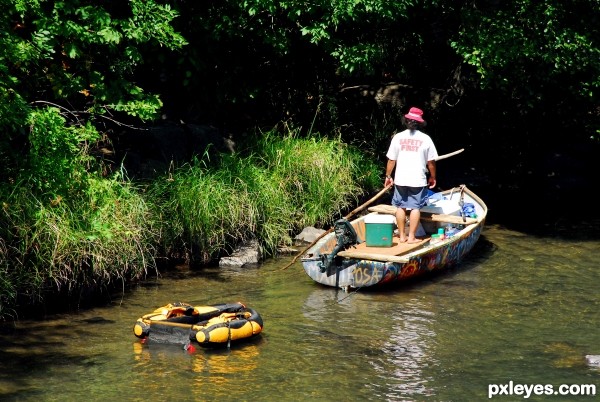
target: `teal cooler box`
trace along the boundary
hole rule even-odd
[[[371,215],[367,215],[364,220],[366,229],[366,247],[392,247],[393,230],[396,222],[395,216],[386,214],[373,214]]]

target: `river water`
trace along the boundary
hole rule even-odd
[[[0,401],[288,401],[304,400],[329,401],[484,401],[496,390],[495,400],[597,400],[600,396],[600,370],[586,365],[585,354],[600,355],[599,240],[582,237],[575,240],[555,232],[542,236],[529,235],[497,225],[487,225],[476,247],[462,264],[449,272],[386,292],[360,291],[347,293],[315,284],[304,272],[299,261],[285,270],[292,257],[270,260],[256,268],[212,268],[195,271],[183,266],[158,278],[151,278],[131,291],[116,296],[110,305],[36,321],[22,320],[0,325]],[[247,343],[234,345],[229,349],[196,349],[193,353],[175,345],[142,344],[132,333],[133,324],[138,317],[175,300],[200,305],[240,301],[261,313],[265,326],[261,336]],[[550,386],[556,392],[562,384],[570,385],[571,395],[517,395],[520,384]],[[596,386],[596,396],[573,396],[589,384]]]

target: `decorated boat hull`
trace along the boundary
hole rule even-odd
[[[440,194],[446,204],[456,202],[457,208],[459,204],[472,206],[471,216],[467,217],[456,211],[451,214],[435,213],[422,213],[422,219],[428,232],[417,245],[400,244],[399,239],[395,237],[394,247],[385,248],[379,247],[370,247],[358,243],[367,236],[365,220],[369,215],[360,217],[350,222],[358,240],[340,247],[340,233],[333,232],[324,237],[313,246],[306,250],[302,259],[303,268],[310,278],[320,284],[344,289],[388,286],[400,282],[404,282],[424,275],[442,271],[459,263],[474,247],[481,235],[487,213],[487,207],[483,201],[468,189],[461,187],[460,191],[449,190]],[[429,235],[450,224],[456,226],[456,232],[443,240],[433,243]],[[390,206],[369,207],[370,214],[395,214],[395,208]]]

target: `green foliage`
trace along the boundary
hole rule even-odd
[[[142,277],[154,263],[154,249],[158,236],[145,201],[141,197],[139,191],[118,176],[108,179],[89,176],[87,180],[86,190],[78,200],[58,198],[50,202],[36,197],[26,185],[17,182],[10,193],[0,192],[2,211],[0,218],[0,300],[8,306],[13,305],[18,293],[34,302],[43,300],[45,291],[66,289],[77,296],[77,290],[104,286],[117,279],[129,280]]]
[[[28,122],[30,126],[29,140],[30,144],[29,155],[29,169],[27,174],[33,187],[42,195],[63,196],[76,195],[87,186],[87,173],[89,164],[93,163],[93,158],[86,154],[86,145],[96,141],[101,137],[94,127],[89,123],[82,127],[66,126],[65,120],[56,108],[49,108],[34,111],[30,114]]]
[[[515,111],[549,110],[554,105],[580,121],[597,119],[598,113],[592,105],[597,103],[598,71],[598,30],[588,29],[598,24],[597,0],[582,0],[563,2],[557,0],[500,2],[496,1],[457,2],[447,1],[320,1],[307,3],[287,1],[249,0],[212,2],[180,2],[175,5],[184,18],[177,22],[192,44],[182,57],[167,64],[165,74],[174,76],[172,83],[185,82],[186,97],[174,90],[172,102],[182,106],[171,109],[176,117],[188,104],[187,99],[195,99],[203,105],[197,108],[206,120],[213,119],[229,126],[238,123],[229,118],[255,110],[253,122],[269,128],[277,121],[291,119],[295,125],[305,127],[312,118],[312,112],[327,98],[315,127],[321,132],[332,132],[343,126],[345,141],[364,140],[371,121],[389,119],[408,103],[424,105],[440,117],[458,109],[450,109],[469,96],[479,110],[475,113],[491,115],[486,100],[496,98],[500,105],[519,105],[505,114],[514,117]],[[378,96],[389,84],[399,84],[393,109]],[[596,133],[597,127],[590,123],[590,130],[580,131],[585,139]],[[474,99],[482,96],[484,103]]]
[[[15,314],[11,307],[14,305],[14,301],[17,296],[17,286],[18,282],[13,279],[14,269],[11,268],[11,262],[8,248],[4,239],[0,236],[0,317],[6,317]]]
[[[178,14],[168,5],[163,5],[153,1],[132,1],[120,4],[88,5],[84,1],[66,2],[55,2],[42,6],[36,1],[22,0],[7,6],[2,21],[5,27],[10,26],[0,38],[4,52],[0,57],[0,70],[8,73],[0,83],[20,98],[30,102],[40,98],[58,103],[68,99],[70,107],[74,107],[76,111],[103,114],[112,109],[143,119],[150,119],[156,116],[161,104],[156,95],[147,94],[134,83],[134,70],[143,60],[138,47],[145,45],[165,46],[170,49],[177,49],[187,44],[182,36],[175,32],[171,24]],[[12,109],[19,111],[24,105],[15,105]]]
[[[289,201],[294,207],[294,220],[300,228],[308,225],[329,223],[331,219],[356,202],[364,189],[370,190],[373,183],[370,180],[372,173],[380,169],[374,168],[370,161],[360,160],[361,153],[341,142],[339,138],[321,138],[317,135],[306,138],[301,137],[292,131],[282,138],[272,131],[262,136],[257,146],[261,163],[272,175],[271,180],[280,184],[280,190],[289,195]]]
[[[560,84],[566,86],[566,90],[592,102],[600,84],[600,48],[597,43],[600,37],[597,30],[588,28],[598,24],[598,0],[564,2],[553,0],[534,1],[528,0],[520,0],[506,3],[499,7],[465,9],[465,23],[452,45],[468,64],[473,65],[480,77],[482,86],[500,88],[504,91],[513,91],[517,97],[529,98],[529,106],[533,106],[536,99],[543,96],[542,86]]]
[[[64,196],[66,192],[75,190],[85,182],[85,171],[95,167],[86,151],[102,136],[98,133],[99,122],[104,123],[127,115],[143,120],[155,119],[163,103],[157,95],[145,92],[135,81],[134,70],[144,62],[140,48],[144,46],[154,46],[177,49],[185,45],[185,39],[170,25],[178,15],[170,6],[151,1],[139,0],[122,3],[91,5],[84,1],[42,3],[34,0],[20,0],[6,4],[0,20],[4,28],[0,33],[0,115],[0,160],[4,167],[0,180],[20,180],[19,175],[30,176],[26,178],[38,191]],[[59,110],[45,111],[36,107],[56,106]],[[30,154],[26,159],[18,156],[25,152]],[[97,120],[109,114],[111,120]]]
[[[250,212],[248,194],[237,192],[230,179],[228,172],[210,169],[199,163],[180,168],[168,177],[155,181],[150,191],[150,197],[156,205],[155,212],[165,229],[163,239],[163,243],[167,254],[174,254],[178,247],[185,248],[184,252],[191,252],[203,261],[210,261],[214,254],[227,246],[237,238],[242,239],[246,237],[248,229],[254,227],[251,214],[245,214],[246,209]]]
[[[155,209],[163,222],[167,254],[198,256],[202,262],[208,262],[222,251],[229,249],[240,241],[257,237],[267,255],[275,254],[278,246],[292,244],[291,236],[304,226],[316,224],[324,225],[330,223],[346,209],[356,202],[364,188],[371,189],[380,170],[369,161],[360,158],[358,152],[346,146],[339,141],[318,137],[302,138],[291,132],[283,137],[273,131],[263,136],[251,155],[225,155],[218,167],[211,167],[199,161],[189,166],[178,169],[168,176],[155,182],[150,192],[150,199],[156,201]]]
[[[126,37],[133,39],[138,43],[142,43],[154,41],[161,46],[166,46],[172,49],[179,49],[188,43],[179,33],[177,33],[171,24],[174,19],[178,17],[178,13],[168,4],[160,4],[154,1],[140,0],[130,0],[132,16],[123,23],[123,30]]]
[[[416,2],[407,0],[397,1],[364,0],[351,2],[342,0],[301,3],[294,1],[282,1],[278,2],[255,0],[254,1],[236,2],[241,11],[237,13],[238,22],[256,32],[261,32],[263,40],[267,43],[275,45],[283,53],[288,52],[298,33],[307,41],[325,51],[337,61],[340,71],[349,74],[359,71],[373,72],[372,67],[385,57],[385,44],[380,37],[372,34],[374,26],[379,30],[385,30],[409,16],[408,10]],[[230,24],[218,24],[219,29],[233,32],[234,26]],[[233,14],[229,13],[223,19],[231,20]]]

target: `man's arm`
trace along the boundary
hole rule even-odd
[[[437,183],[436,178],[436,160],[432,160],[427,162],[427,167],[429,171],[430,175],[429,174],[428,182],[429,188],[433,188],[435,187]]]
[[[388,186],[389,184],[393,184],[393,180],[392,173],[394,169],[396,162],[395,160],[388,159],[388,161],[386,167],[386,177],[384,182],[384,186]]]

